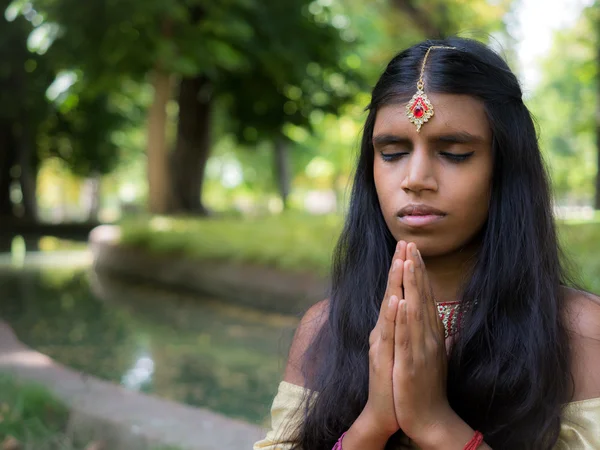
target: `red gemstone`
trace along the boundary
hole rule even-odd
[[[413,104],[412,111],[413,114],[415,118],[422,118],[428,108],[427,107],[424,103],[422,98],[419,97]]]

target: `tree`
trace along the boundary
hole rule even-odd
[[[326,7],[316,14],[310,11],[308,0],[294,0],[286,2],[253,2],[242,0],[211,2],[204,0],[181,0],[170,2],[155,0],[139,0],[127,2],[108,2],[97,0],[83,3],[78,0],[36,0],[35,4],[46,16],[46,24],[55,23],[61,30],[52,45],[66,69],[78,69],[93,79],[92,85],[99,91],[112,88],[125,77],[141,81],[150,73],[161,74],[161,100],[153,109],[153,116],[164,120],[165,77],[172,76],[179,80],[177,99],[179,114],[176,144],[172,155],[171,210],[201,213],[205,211],[200,196],[204,167],[209,154],[211,122],[215,102],[228,90],[223,88],[235,80],[252,80],[253,89],[239,90],[231,110],[233,121],[242,122],[234,113],[243,109],[240,104],[256,104],[257,92],[268,92],[267,97],[280,99],[273,109],[274,121],[256,131],[270,134],[273,141],[280,138],[282,125],[296,119],[286,116],[283,107],[291,101],[283,98],[286,85],[299,82],[311,62],[329,71],[338,65],[339,49],[344,45]],[[164,159],[164,152],[157,150],[151,154]],[[308,107],[298,110],[297,116],[306,115]],[[162,127],[155,119],[153,127]],[[306,100],[306,105],[316,104]],[[161,133],[157,139],[165,139]]]
[[[421,2],[414,0],[389,0],[406,17],[407,25],[411,26],[426,39],[438,39],[461,33],[475,32],[479,34],[479,38],[487,41],[490,36],[485,33],[497,32],[503,29],[503,18],[512,5],[512,0],[501,0],[497,2],[491,2],[484,0],[477,0],[468,2],[460,1],[436,0],[425,2]]]
[[[313,3],[309,9],[303,0],[297,0],[254,11],[256,17],[247,21],[258,24],[267,23],[271,14],[280,18],[268,27],[256,26],[254,37],[247,50],[258,56],[251,61],[250,71],[242,73],[225,73],[218,86],[219,92],[226,100],[231,114],[228,130],[235,134],[239,143],[248,147],[255,146],[262,141],[270,142],[273,150],[273,166],[277,188],[286,208],[293,170],[291,166],[290,151],[294,147],[285,129],[290,125],[314,132],[311,115],[339,114],[343,106],[353,100],[359,92],[367,87],[365,77],[347,63],[348,55],[355,55],[354,46],[343,40],[340,34],[348,30],[349,20],[344,7],[336,6],[315,8]],[[298,14],[289,14],[290,8],[298,10]]]
[[[63,159],[75,174],[82,176],[100,175],[111,170],[117,160],[118,150],[111,140],[111,133],[125,122],[124,116],[113,108],[108,94],[86,96],[86,78],[80,75],[77,86],[69,92],[57,93],[53,99],[51,92],[53,84],[61,73],[54,50],[48,46],[53,31],[52,27],[44,29],[38,28],[39,34],[31,39],[34,25],[44,21],[30,3],[2,1],[0,9],[6,12],[0,20],[0,31],[3,37],[0,48],[3,57],[0,66],[0,216],[16,216],[31,220],[37,220],[37,203],[36,199],[37,173],[40,163],[44,158],[55,157]],[[22,197],[15,206],[10,195],[16,193]]]
[[[158,67],[150,75],[153,92],[153,101],[148,111],[147,126],[147,175],[149,195],[149,211],[156,213],[167,213],[172,202],[171,191],[171,175],[169,169],[169,160],[167,148],[166,126],[167,120],[167,105],[171,97],[172,80],[170,75]]]
[[[227,118],[227,131],[233,132],[241,143],[252,147],[262,140],[271,142],[275,157],[276,178],[283,199],[290,190],[290,149],[294,148],[288,131],[291,126],[313,131],[313,115],[339,114],[341,107],[365,87],[364,80],[378,69],[377,63],[382,61],[381,45],[363,43],[356,38],[367,28],[380,41],[407,42],[426,30],[450,30],[465,17],[477,25],[497,20],[498,6],[484,6],[484,0],[477,0],[474,13],[461,2],[433,2],[434,6],[411,2],[395,2],[397,9],[391,20],[386,16],[379,19],[385,32],[377,31],[365,18],[386,3],[378,2],[365,14],[363,3],[352,0],[337,2],[290,0],[286,2],[252,2],[248,0],[227,0],[219,2],[204,0],[131,0],[127,2],[63,0],[32,0],[42,19],[37,29],[51,30],[52,60],[56,69],[82,74],[86,87],[78,93],[89,98],[105,95],[108,99],[128,79],[140,84],[151,81],[155,96],[148,114],[148,172],[151,210],[155,212],[206,213],[201,194],[204,170],[211,146],[215,108],[222,108]],[[175,149],[169,154],[166,142],[165,124],[172,86],[176,88],[176,102],[179,108]],[[365,57],[371,60],[361,70],[357,70]]]
[[[296,0],[283,3],[257,3],[251,8],[241,8],[238,12],[241,21],[249,26],[252,33],[251,39],[230,41],[231,48],[238,54],[247,55],[243,70],[220,70],[216,77],[202,76],[181,81],[179,103],[180,109],[178,138],[173,157],[177,171],[173,186],[186,211],[205,211],[199,198],[204,169],[210,150],[212,109],[219,98],[223,98],[229,117],[230,128],[242,144],[255,144],[261,140],[270,140],[273,144],[275,160],[274,166],[280,192],[285,204],[290,189],[288,143],[283,128],[289,123],[310,128],[309,116],[315,109],[336,112],[356,91],[359,83],[348,83],[348,77],[341,63],[341,55],[344,44],[336,27],[331,24],[333,15],[329,9],[311,12],[305,0]],[[306,70],[311,66],[319,68],[312,74]],[[336,88],[332,89],[330,79],[335,81]]]
[[[571,203],[586,203],[591,201],[594,194],[594,177],[596,173],[597,152],[596,135],[597,120],[593,113],[596,109],[597,82],[598,70],[596,65],[597,51],[591,14],[594,9],[587,9],[572,29],[563,30],[555,33],[553,45],[549,54],[542,64],[542,78],[529,103],[540,125],[542,150],[547,154],[552,176],[553,186],[559,201]]]
[[[28,50],[26,44],[31,27],[25,18],[19,17],[9,22],[4,16],[0,18],[0,33],[3,38],[0,42],[0,54],[4,55],[0,63],[0,217],[19,216],[35,220],[37,216],[37,209],[35,193],[36,187],[35,177],[39,160],[36,150],[36,137],[38,129],[50,110],[49,105],[45,99],[45,90],[52,80],[53,75],[46,62],[38,55],[31,54]],[[22,197],[21,210],[15,210],[11,197],[11,192],[16,184]],[[8,2],[3,2],[4,10]]]
[[[109,96],[120,91],[123,84],[131,80],[142,82],[146,74],[150,75],[155,93],[148,120],[148,147],[151,206],[160,210],[168,206],[168,194],[164,194],[168,186],[165,136],[166,104],[170,97],[170,66],[164,61],[171,61],[172,51],[161,39],[161,35],[168,34],[168,25],[173,8],[169,8],[168,2],[149,1],[145,2],[113,2],[97,1],[83,2],[68,0],[34,0],[33,4],[43,19],[38,25],[36,31],[46,28],[55,30],[50,37],[53,64],[60,70],[84,74],[86,79],[85,85],[81,86],[80,93],[89,98],[96,96]],[[111,130],[105,130],[107,136]]]

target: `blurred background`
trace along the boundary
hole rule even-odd
[[[341,228],[369,92],[390,58],[401,49],[427,38],[458,35],[483,41],[503,55],[522,82],[525,101],[536,119],[542,150],[551,174],[560,235],[583,286],[600,293],[600,83],[600,1],[588,0],[276,0],[13,0],[0,0],[0,316],[25,344],[74,370],[138,391],[207,410],[259,426],[268,424],[268,411],[284,367],[288,346],[300,313],[325,295],[331,252]],[[41,427],[37,434],[22,426],[26,412],[16,409],[11,420],[0,420],[0,441],[44,442],[64,432],[65,423]],[[0,401],[10,410],[26,389],[11,374],[0,391],[14,393]],[[46,423],[45,412],[32,409],[28,413]]]

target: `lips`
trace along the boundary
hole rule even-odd
[[[411,204],[402,208],[397,214],[399,217],[412,216],[427,216],[431,215],[436,216],[445,216],[445,213],[437,209],[427,205],[423,204]]]
[[[427,205],[421,204],[411,204],[402,208],[397,214],[401,222],[410,227],[421,227],[433,224],[444,219],[446,213]]]

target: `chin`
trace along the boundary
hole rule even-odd
[[[402,240],[408,243],[412,242],[415,243],[423,258],[434,258],[448,255],[459,252],[469,246],[469,243],[455,242],[449,242],[448,235],[438,234],[440,235],[435,235],[431,234],[427,235],[422,234],[418,235],[403,233],[395,233],[394,236],[397,241]]]

